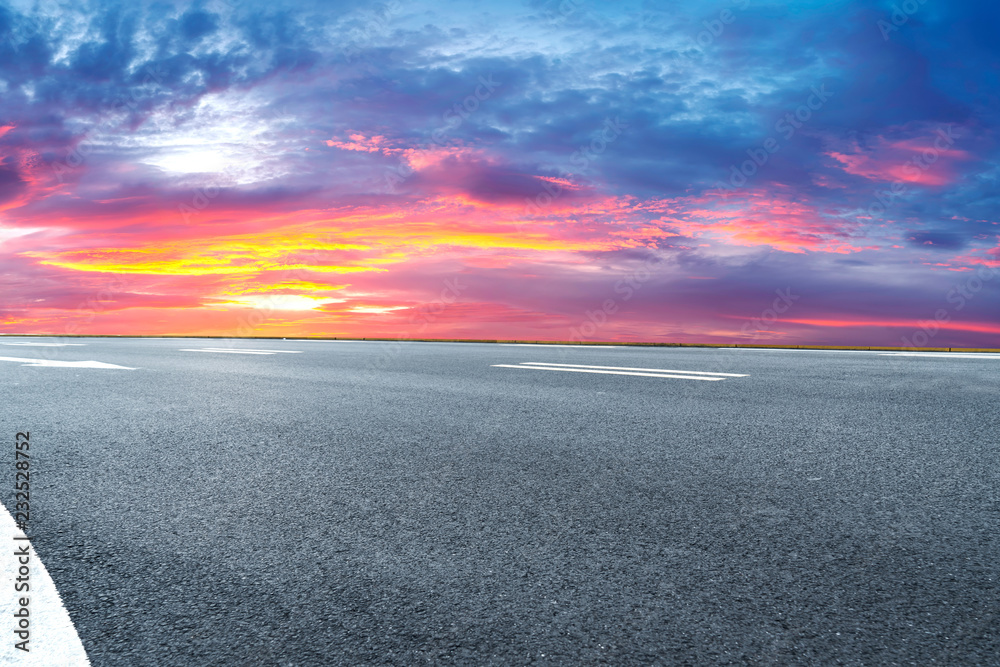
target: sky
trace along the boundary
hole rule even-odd
[[[0,2],[0,333],[262,336],[326,336],[1000,348],[1000,40],[996,39],[1000,8],[995,2],[675,1],[522,0],[345,2],[209,0],[202,2]]]

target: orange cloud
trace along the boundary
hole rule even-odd
[[[24,252],[25,256],[37,258],[41,264],[82,271],[171,275],[251,274],[279,270],[301,270],[325,273],[350,273],[385,270],[369,265],[386,262],[384,258],[370,258],[363,264],[354,262],[334,263],[339,251],[366,250],[369,245],[325,242],[317,239],[315,234],[298,234],[292,235],[270,234],[211,238],[180,243],[163,243],[142,247],[85,249],[56,252]]]

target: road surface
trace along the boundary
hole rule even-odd
[[[1000,355],[913,355],[855,352],[586,347],[280,340],[58,339],[4,337],[0,339],[0,424],[9,448],[2,502],[13,513],[15,432],[31,431],[31,541],[58,591],[93,665],[806,664],[922,665],[1000,664]],[[4,655],[11,656],[13,620],[4,613]]]

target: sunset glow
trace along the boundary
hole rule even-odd
[[[997,85],[996,6],[978,2],[921,6],[919,16],[885,38],[877,26],[893,3],[587,3],[531,2],[314,4],[311,3],[85,4],[71,10],[48,3],[15,3],[0,11],[0,275],[0,332],[71,333],[571,339],[611,299],[615,308],[586,340],[685,342],[895,345],[944,311],[948,321],[933,330],[928,346],[1000,347],[1000,235]],[[728,7],[735,18],[708,41],[698,33]],[[795,295],[773,319],[768,315],[778,292]]]

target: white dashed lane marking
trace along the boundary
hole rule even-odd
[[[204,348],[200,349],[182,349],[179,351],[194,352],[211,352],[218,353],[241,354],[268,355],[279,353],[301,353],[301,351],[283,350],[236,349],[218,348]]]
[[[748,377],[744,374],[738,374],[715,372],[705,372],[670,369],[656,369],[606,366],[588,365],[571,364],[540,362],[522,362],[523,365],[538,366],[566,367],[573,368],[606,369],[624,371],[639,371],[661,373],[714,376],[731,377]]]
[[[70,617],[63,604],[53,581],[28,540],[13,539],[24,536],[5,507],[0,503],[0,539],[3,545],[4,554],[0,561],[0,570],[3,574],[3,585],[0,594],[0,616],[3,620],[3,640],[0,644],[0,663],[10,665],[22,665],[34,667],[81,667],[91,665]],[[24,637],[14,633],[20,630],[20,619],[14,615],[24,607],[20,604],[22,598],[28,599],[27,653],[14,646]],[[23,549],[27,545],[27,555],[14,555]],[[22,590],[15,589],[15,585],[20,585]]]
[[[747,375],[726,373],[639,368],[564,364],[537,362],[523,362],[518,365],[498,364],[491,367],[522,369],[600,374],[636,376],[669,379],[677,379],[711,381],[720,381],[730,377],[747,377]]]

